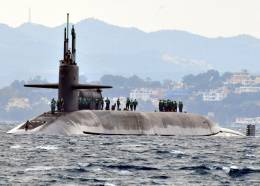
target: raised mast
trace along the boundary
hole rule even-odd
[[[69,13],[67,13],[67,39],[69,39]]]
[[[67,25],[64,30],[64,56],[63,63],[69,64],[70,63],[70,59],[69,44],[69,13],[67,13]]]
[[[75,64],[76,62],[76,33],[73,25],[72,27],[72,32],[71,30],[72,40],[72,63]]]
[[[67,46],[66,33],[66,28],[64,28],[64,50],[63,59],[63,63],[64,63],[66,56],[67,50]]]

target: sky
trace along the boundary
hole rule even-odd
[[[31,22],[53,27],[64,23],[66,19],[66,13],[69,12],[71,21],[75,23],[87,18],[94,18],[99,19],[111,24],[129,27],[135,27],[148,32],[164,29],[168,29],[183,30],[209,37],[215,37],[222,36],[227,37],[242,34],[248,34],[260,38],[260,0],[0,0],[0,23],[8,24],[9,26],[16,27],[28,21],[29,7],[31,10]]]

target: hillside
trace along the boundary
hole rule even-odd
[[[134,28],[125,28],[107,24],[107,23],[94,19],[87,19],[75,24],[77,35],[77,57],[80,67],[80,74],[84,74],[89,80],[94,80],[98,79],[105,74],[109,74],[129,76],[134,74],[144,78],[148,77],[159,80],[166,79],[179,79],[186,74],[197,73],[213,68],[220,71],[238,71],[242,69],[247,69],[254,73],[259,73],[260,49],[260,40],[251,36],[243,35],[230,38],[208,38],[182,31],[170,30],[164,30],[156,32],[147,33]],[[62,57],[63,45],[63,27],[64,25],[52,28],[30,23],[26,23],[16,28],[12,28],[2,24],[0,26],[0,44],[1,66],[2,71],[0,75],[1,81],[0,86],[7,85],[15,79],[27,79],[35,76],[40,75],[48,79],[48,81],[57,81],[58,60]]]

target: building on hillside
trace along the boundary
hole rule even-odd
[[[162,98],[164,95],[166,90],[161,88],[152,89],[146,88],[142,88],[138,89],[135,89],[130,92],[130,99],[135,99],[145,101],[150,101],[154,98]]]
[[[140,100],[147,101],[151,99],[152,91],[151,89],[143,88],[139,89],[135,89],[130,92],[130,99],[136,99]]]
[[[235,88],[234,92],[235,94],[250,93],[256,93],[260,92],[260,87],[246,86],[240,86],[242,87]]]
[[[251,76],[246,70],[242,70],[244,71],[233,73],[231,77],[229,77],[231,78],[227,80],[226,84],[236,84],[249,85],[253,85],[255,83],[254,78],[253,80]]]
[[[248,124],[246,125],[251,124],[260,124],[260,117],[239,117],[241,118],[236,118],[234,123],[237,124]]]
[[[229,92],[229,89],[225,87],[221,87],[221,88],[216,89],[208,91],[209,92],[204,92],[202,93],[203,99],[203,101],[208,102],[220,101],[224,100],[227,96]]]
[[[254,80],[256,85],[259,85],[260,83],[260,76],[256,76]]]
[[[184,89],[188,87],[185,83],[181,82],[174,82],[173,87],[174,90],[178,89],[176,90],[180,89]]]

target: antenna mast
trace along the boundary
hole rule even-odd
[[[69,37],[69,13],[67,13],[67,40]]]

